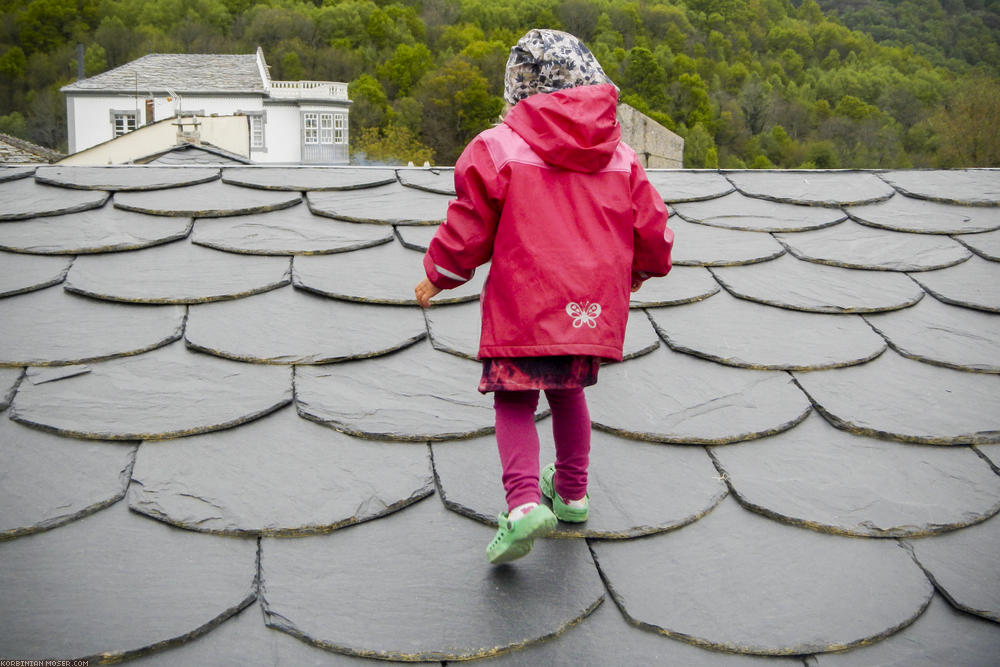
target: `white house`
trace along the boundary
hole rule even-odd
[[[272,163],[348,164],[348,142],[348,116],[350,103],[346,83],[310,81],[271,81],[262,51],[259,47],[254,55],[191,54],[151,54],[93,77],[79,80],[62,88],[67,100],[68,146],[71,154],[114,139],[146,125],[182,114],[201,116],[247,116],[251,161]]]

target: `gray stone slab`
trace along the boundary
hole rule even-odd
[[[602,368],[600,382],[588,391],[592,421],[602,429],[635,439],[683,444],[723,444],[758,438],[791,428],[809,414],[810,406],[806,396],[799,391],[786,373],[731,368],[662,347],[641,358]]]
[[[982,258],[996,262],[1000,262],[1000,230],[996,231],[977,234],[969,234],[956,237],[957,240]]]
[[[866,362],[880,355],[886,348],[886,343],[859,316],[802,312],[762,305],[723,294],[679,308],[648,309],[649,314],[658,332],[674,350],[691,354],[730,366],[762,370],[811,370],[849,366]]]
[[[325,366],[298,366],[296,373],[296,405],[301,416],[330,426],[348,434],[369,438],[421,442],[473,437],[493,431],[494,419],[492,397],[479,394],[477,389],[481,373],[480,364],[434,350],[429,343],[421,343],[393,354],[373,359]]]
[[[393,241],[392,231],[389,227],[342,222],[314,215],[305,207],[297,206],[287,210],[241,216],[199,220],[193,230],[192,241],[196,244],[236,253],[271,255],[302,254],[324,254],[355,250]]]
[[[588,520],[582,524],[559,523],[555,536],[623,539],[672,530],[694,522],[712,510],[727,494],[727,488],[702,448],[678,445],[665,445],[637,442],[595,430],[592,434],[588,486],[591,508]],[[462,442],[451,442],[432,445],[434,464],[442,499],[450,509],[495,527],[497,514],[506,507],[504,490],[501,483],[501,468],[494,437],[489,436]],[[551,418],[537,423],[541,443],[540,466],[556,460]]]
[[[906,540],[916,559],[932,579],[940,592],[957,608],[995,621],[1000,622],[1000,579],[997,575],[995,554],[1000,553],[1000,518],[995,517],[983,523],[929,539]]]
[[[211,533],[295,536],[322,533],[390,514],[434,492],[428,451],[416,446],[359,440],[305,420],[290,407],[234,429],[170,441],[143,443],[139,449],[128,495],[130,509],[186,529]]]
[[[769,518],[822,532],[869,537],[896,537],[933,535],[983,521],[1000,511],[1000,478],[970,447],[950,448],[894,443],[846,433],[829,425],[821,416],[813,414],[794,429],[754,443],[711,448],[712,453],[741,504]]]
[[[719,292],[721,288],[707,269],[703,267],[694,267],[674,266],[665,278],[652,278],[644,282],[640,290],[631,294],[630,304],[632,308],[677,305],[703,300]]]
[[[318,364],[378,356],[410,345],[426,336],[426,328],[420,313],[416,308],[364,305],[325,298],[289,286],[244,299],[199,305],[190,308],[185,333],[185,340],[189,346],[200,351],[239,361],[275,364]]]
[[[294,167],[232,167],[224,169],[222,173],[222,182],[267,190],[316,191],[362,189],[396,182],[395,171],[390,169]]]
[[[38,366],[29,367],[25,369],[25,380],[35,385],[43,384],[49,382],[53,382],[64,379],[91,372],[91,367],[81,364],[68,365],[50,367]]]
[[[768,262],[745,266],[715,268],[711,270],[713,276],[733,295],[747,300],[787,309],[823,313],[868,313],[906,308],[920,301],[926,293],[906,275],[896,272],[849,269],[800,260],[789,254]]]
[[[4,182],[9,181],[26,178],[29,176],[33,175],[37,167],[36,166],[24,167],[1,166],[0,169],[0,182]]]
[[[100,299],[133,303],[190,304],[238,298],[274,289],[289,284],[291,279],[290,259],[286,257],[254,257],[222,252],[192,244],[189,239],[146,249],[110,255],[88,255],[77,258],[67,276],[66,290]]]
[[[69,294],[59,286],[0,300],[0,366],[75,364],[140,353],[160,347],[180,338],[184,325],[185,309],[180,306],[149,306],[100,302]]]
[[[92,364],[90,373],[58,381],[37,385],[23,382],[11,406],[11,417],[17,421],[49,431],[80,438],[119,440],[149,440],[176,437],[223,429],[253,420],[292,401],[291,369],[234,362],[190,351],[179,342],[163,348],[141,355]]]
[[[103,208],[77,213],[39,218],[0,225],[0,249],[36,254],[80,254],[112,252],[138,249],[185,238],[190,232],[194,220],[190,218],[175,218],[167,219],[111,208]]]
[[[261,551],[262,598],[268,624],[331,650],[366,657],[412,661],[451,660],[490,656],[553,637],[590,613],[603,599],[603,587],[584,540],[536,540],[532,554],[517,563],[499,567],[488,565],[484,551],[495,531],[447,510],[434,497],[378,521],[377,527],[363,525],[306,540],[263,540]]]
[[[1000,376],[954,370],[907,359],[890,350],[877,359],[861,366],[810,372],[794,372],[795,379],[809,395],[814,404],[833,425],[852,433],[906,442],[940,445],[974,444],[1000,442]]]
[[[713,226],[747,231],[768,232],[792,232],[827,227],[846,220],[847,215],[839,209],[779,203],[745,196],[736,192],[709,201],[675,204],[675,211],[686,220]]]
[[[0,297],[6,297],[45,288],[63,282],[73,261],[72,257],[47,257],[5,252],[0,250]]]
[[[994,444],[995,445],[981,445],[974,447],[984,458],[999,475],[1000,473],[1000,447]]]
[[[991,312],[1000,312],[1000,263],[987,261],[978,257],[974,257],[963,264],[938,271],[913,274],[911,277],[936,298],[946,303]]]
[[[357,191],[333,192],[308,192],[306,198],[310,209],[316,214],[356,222],[402,225],[426,225],[437,224],[445,219],[449,196],[418,190],[396,183]]]
[[[111,195],[106,191],[83,191],[50,186],[38,183],[33,179],[24,178],[0,183],[0,221],[13,220],[21,220],[41,216],[47,216],[82,211],[102,207]]]
[[[1000,316],[944,304],[933,298],[926,298],[914,307],[890,313],[868,315],[864,317],[874,329],[884,336],[893,349],[905,356],[929,363],[970,371],[1000,373]]]
[[[4,368],[0,367],[0,410],[6,409],[9,405],[13,397],[16,388],[24,373],[24,370],[20,368]]]
[[[765,233],[726,229],[688,222],[675,216],[670,219],[669,225],[675,236],[672,258],[675,265],[688,266],[723,266],[749,264],[771,260],[783,254],[786,250],[772,237]]]
[[[30,429],[0,416],[0,457],[4,462],[3,482],[0,486],[0,504],[4,509],[0,522],[0,540],[51,529],[105,508],[124,497],[135,455],[135,446],[103,442],[81,442]]]
[[[936,234],[963,234],[990,231],[1000,229],[1000,207],[976,207],[939,203],[897,195],[886,201],[869,205],[847,208],[852,218],[866,225],[899,231]]]
[[[904,170],[884,172],[879,176],[905,195],[949,203],[982,206],[1000,206],[1000,173],[996,170]]]
[[[884,200],[894,196],[895,190],[872,173],[855,172],[793,171],[755,171],[726,172],[726,176],[743,194],[768,200],[819,206],[848,206]]]
[[[633,623],[694,644],[732,652],[777,655],[833,651],[860,645],[891,635],[913,621],[927,607],[934,589],[907,552],[892,540],[848,539],[784,525],[741,509],[735,500],[725,500],[706,517],[679,531],[637,540],[592,543],[592,549],[612,595]]]
[[[433,226],[399,226],[395,228],[397,234],[400,241],[405,247],[422,252],[426,252],[433,237],[438,229],[439,225]]]
[[[6,600],[18,600],[17,605],[3,604],[0,615],[4,631],[0,638],[0,652],[6,656],[88,659],[93,663],[117,661],[180,643],[207,631],[254,600],[257,541],[200,535],[175,529],[131,513],[123,501],[107,509],[55,530],[0,543],[0,587]]]
[[[871,228],[849,221],[832,227],[819,230],[789,234],[777,234],[776,238],[795,256],[804,260],[846,268],[895,271],[926,271],[952,266],[966,261],[972,254],[964,247],[949,237],[901,232]]]
[[[454,169],[434,169],[398,169],[396,173],[400,183],[408,187],[426,191],[456,197],[456,192],[454,182]]]
[[[367,303],[417,306],[413,288],[424,276],[421,254],[408,249],[397,243],[388,243],[371,248],[332,255],[296,257],[293,266],[293,281],[296,286],[334,298]],[[477,300],[488,273],[488,264],[476,269],[475,276],[467,283],[455,289],[442,292],[431,302],[435,304],[449,304]]]
[[[876,664],[885,667],[939,667],[943,665],[961,665],[965,667],[995,667],[1000,650],[1000,626],[953,609],[943,598],[935,595],[926,611],[911,625],[894,635],[871,646],[858,648],[842,653],[821,654],[814,657],[816,667],[869,667]]]
[[[101,166],[42,166],[35,172],[35,180],[42,183],[77,189],[90,190],[130,191],[154,190],[191,185],[213,181],[219,178],[220,170],[215,168],[169,167]]]
[[[716,198],[735,191],[734,186],[723,176],[715,172],[708,172],[647,170],[647,178],[660,194],[664,201],[672,203],[698,201]]]
[[[163,216],[197,217],[216,217],[264,212],[285,209],[302,203],[302,195],[297,192],[277,192],[236,186],[217,181],[207,183],[160,190],[116,193],[113,198],[114,206],[122,209]]]

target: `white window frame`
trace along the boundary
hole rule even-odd
[[[249,125],[249,130],[250,150],[257,152],[267,152],[266,135],[267,111],[245,111],[241,110],[236,113],[247,116]]]
[[[347,144],[347,115],[343,113],[336,113],[333,115],[334,121],[334,144]]]
[[[110,119],[113,137],[115,138],[136,130],[138,127],[138,113],[134,110],[118,110],[112,109],[110,112]]]
[[[319,113],[319,143],[325,145],[330,145],[334,143],[334,123],[333,114],[329,113]]]
[[[305,144],[310,145],[319,144],[319,114],[315,112],[303,112],[303,139]]]

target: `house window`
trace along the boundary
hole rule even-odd
[[[319,143],[319,114],[315,113],[304,113],[303,117],[304,131],[304,144],[315,144]]]
[[[263,115],[253,114],[248,116],[250,127],[250,145],[252,149],[262,149],[265,147],[264,134],[264,120]]]
[[[333,144],[333,114],[323,113],[320,116],[320,144]]]
[[[137,126],[137,113],[134,111],[112,111],[111,114],[114,137],[118,137],[135,130]]]
[[[334,114],[334,126],[335,130],[334,135],[334,143],[339,144],[347,144],[346,135],[346,122],[347,118],[346,114],[339,114]]]

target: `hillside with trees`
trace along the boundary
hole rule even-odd
[[[149,53],[250,53],[262,46],[274,79],[349,81],[352,151],[362,151],[369,160],[410,160],[452,165],[467,140],[496,120],[502,106],[502,74],[510,45],[530,27],[557,27],[583,38],[621,89],[623,99],[685,138],[685,167],[762,168],[836,168],[1000,166],[1000,58],[997,54],[997,0],[943,0],[948,11],[936,0],[820,0],[666,0],[316,0],[0,0],[0,131],[65,150],[65,102],[58,88],[76,78],[76,43],[85,45],[84,68],[88,77]]]

